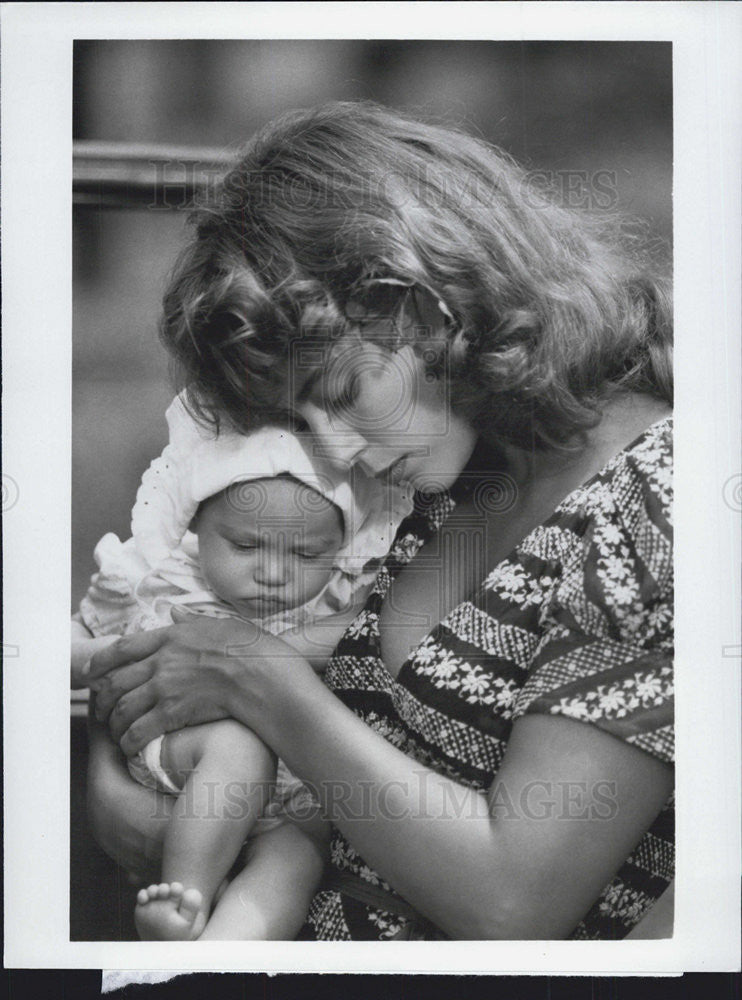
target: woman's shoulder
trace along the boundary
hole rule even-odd
[[[581,489],[570,495],[552,520],[551,530],[563,540],[554,584],[540,605],[538,646],[516,706],[515,717],[531,712],[558,714],[594,724],[666,761],[673,760],[673,568],[671,506],[672,419],[664,418],[649,427],[617,455]]]
[[[603,472],[605,476],[616,482],[631,478],[643,482],[661,506],[669,511],[672,501],[673,433],[673,418],[670,414],[651,425],[629,445],[615,456]]]
[[[610,461],[598,475],[568,497],[552,519],[555,527],[572,537],[572,545],[564,544],[565,557],[559,582],[551,596],[553,606],[569,612],[573,627],[584,633],[648,649],[660,648],[665,652],[672,647],[673,562],[672,531],[672,417],[655,422]]]
[[[650,524],[669,540],[672,536],[673,470],[673,417],[669,415],[652,424],[610,460],[600,471],[567,497],[557,508],[555,519],[580,513],[591,520],[594,528],[607,520],[633,535],[641,531],[642,525]]]

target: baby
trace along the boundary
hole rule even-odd
[[[167,409],[170,443],[144,475],[132,514],[132,538],[122,544],[115,535],[105,535],[94,551],[99,568],[73,622],[72,684],[82,687],[92,652],[121,635],[170,624],[176,606],[194,613],[249,619],[282,639],[320,671],[373,583],[373,562],[387,553],[399,523],[412,507],[405,491],[360,476],[352,485],[340,472],[317,461],[299,439],[286,431],[268,427],[247,437],[223,433],[216,437],[191,418],[180,397]],[[139,891],[134,919],[142,939],[173,940],[232,936],[219,919],[218,891],[248,836],[252,838],[248,865],[237,881],[244,915],[238,937],[294,938],[322,873],[323,851],[314,838],[324,831],[312,796],[251,731],[229,719],[161,735],[128,762],[133,779],[176,797],[163,844],[162,883]],[[292,819],[315,818],[302,830]]]

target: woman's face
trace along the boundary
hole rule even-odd
[[[360,466],[370,477],[388,476],[395,483],[405,483],[424,492],[438,492],[452,485],[466,464],[474,448],[477,433],[463,418],[452,412],[448,392],[448,380],[425,371],[423,359],[408,345],[394,351],[349,333],[330,348],[323,364],[306,377],[297,399],[297,409],[315,436],[319,452],[340,467]]]

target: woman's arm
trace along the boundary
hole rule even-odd
[[[311,623],[301,625],[281,633],[280,638],[286,642],[308,662],[316,672],[323,673],[334,650],[348,627],[358,615],[362,605],[357,605],[346,611],[328,616]]]
[[[664,805],[673,788],[672,770],[649,755],[589,725],[560,717],[533,715],[517,721],[497,781],[486,794],[473,791],[422,767],[376,734],[323,687],[308,681],[270,699],[280,710],[265,713],[261,735],[299,776],[317,786],[330,816],[364,859],[411,903],[452,937],[462,939],[563,939],[574,929]]]
[[[89,725],[89,757],[87,783],[87,798],[88,814],[95,840],[111,858],[142,881],[159,881],[159,864],[162,846],[162,841],[174,800],[142,786],[135,782],[128,773],[122,755],[110,737],[106,727],[95,721],[91,714]]]
[[[626,936],[626,940],[652,940],[672,937],[674,928],[674,892],[675,884],[673,880],[665,890],[651,909]]]
[[[409,901],[450,936],[461,939],[563,938],[571,932],[662,808],[673,786],[671,768],[590,725],[559,717],[532,715],[517,721],[496,784],[486,793],[470,790],[419,765],[380,736],[340,702],[300,658],[275,657],[276,646],[252,639],[249,656],[225,656],[224,650],[235,647],[237,634],[221,623],[200,623],[201,628],[181,626],[128,638],[96,655],[91,673],[108,676],[101,682],[106,712],[115,704],[110,726],[127,754],[133,752],[158,733],[200,720],[214,712],[232,716],[256,732],[303,779],[316,787],[328,814],[366,860]]]

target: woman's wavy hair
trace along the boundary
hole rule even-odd
[[[162,339],[174,357],[193,413],[218,426],[222,419],[241,431],[286,418],[292,405],[292,357],[357,327],[348,307],[359,289],[375,279],[432,292],[448,317],[443,351],[452,404],[492,440],[530,448],[564,447],[597,422],[605,397],[622,389],[642,392],[672,402],[671,316],[668,286],[657,274],[657,245],[603,212],[599,217],[563,207],[504,152],[458,129],[429,124],[374,104],[341,102],[288,113],[261,129],[247,144],[215,194],[192,213],[195,233],[178,261],[164,299]],[[442,371],[440,353],[432,359],[428,348],[425,363]]]

